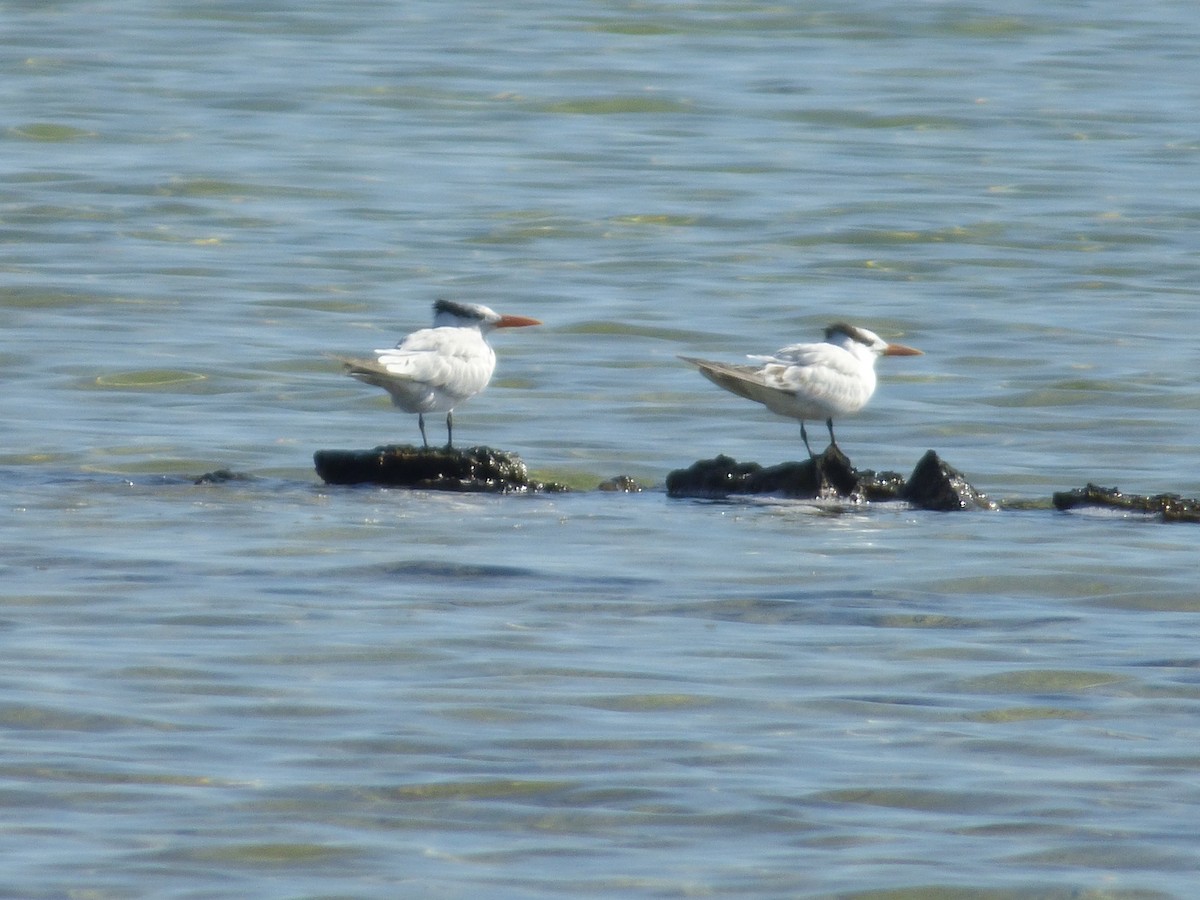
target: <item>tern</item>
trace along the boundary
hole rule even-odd
[[[879,356],[907,356],[922,355],[921,351],[903,345],[890,343],[867,329],[837,322],[825,329],[824,342],[802,343],[784,347],[769,356],[749,356],[761,365],[735,365],[684,356],[679,357],[696,368],[707,378],[727,391],[762,404],[777,415],[800,420],[802,438],[809,456],[813,458],[804,423],[805,419],[825,419],[832,446],[837,447],[833,431],[833,418],[856,413],[866,405],[876,388],[875,361]]]
[[[442,299],[434,304],[433,327],[418,330],[406,336],[394,348],[375,350],[376,360],[332,356],[342,364],[347,374],[358,380],[384,389],[390,394],[393,404],[408,413],[416,413],[424,446],[428,447],[424,418],[425,413],[446,412],[447,448],[452,447],[453,411],[458,405],[479,393],[490,383],[496,364],[495,354],[486,337],[494,329],[542,325],[539,320],[523,316],[501,315],[484,305],[463,303]]]

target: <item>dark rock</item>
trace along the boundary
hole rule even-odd
[[[446,448],[420,448],[409,445],[387,445],[368,450],[320,450],[313,455],[317,474],[328,484],[346,485],[363,483],[427,490],[494,493],[566,491],[563,485],[530,480],[525,463],[515,454],[481,446],[464,449]]]
[[[768,467],[753,463],[741,463],[723,454],[713,459],[698,461],[687,469],[671,471],[665,480],[669,496],[715,499],[736,495],[767,495],[789,498],[810,499],[853,496],[857,485],[855,473],[847,458],[835,447],[831,446],[820,457],[798,462],[787,462]]]
[[[606,480],[598,485],[597,490],[604,492],[615,492],[636,493],[644,490],[641,485],[629,476],[624,475],[620,475]]]
[[[944,463],[931,450],[921,461],[908,481],[895,472],[876,473],[870,470],[856,470],[837,446],[831,445],[819,457],[799,462],[788,462],[765,468],[755,463],[740,463],[724,455],[696,462],[688,468],[672,471],[665,480],[669,496],[715,499],[744,495],[764,495],[795,499],[842,499],[850,502],[903,500],[926,509],[943,510],[995,507],[984,496],[971,487],[956,470]]]
[[[876,473],[870,470],[859,470],[860,484],[864,499],[871,502],[894,501],[901,499],[901,495],[906,483],[903,475],[893,472]]]
[[[848,457],[836,445],[831,444],[822,454],[809,461],[813,466],[818,489],[817,496],[822,498],[839,497],[857,498],[861,493],[859,477]]]
[[[891,496],[886,479],[878,480],[873,472],[858,472],[838,447],[831,445],[819,456],[804,461],[784,462],[767,468],[755,463],[740,463],[724,454],[710,460],[698,461],[687,469],[671,471],[666,481],[669,496],[717,499],[733,495],[767,495],[800,499],[878,499]]]
[[[1090,483],[1083,488],[1054,493],[1052,498],[1055,508],[1064,511],[1078,508],[1091,507],[1105,508],[1134,513],[1160,516],[1164,522],[1200,522],[1200,500],[1183,498],[1176,494],[1140,495],[1126,495],[1116,488],[1106,488]]]
[[[914,505],[927,510],[945,511],[969,509],[994,509],[995,505],[966,481],[962,474],[939,458],[935,451],[929,450],[917,464],[900,494],[900,498]]]
[[[815,470],[812,461],[781,464],[767,469],[756,463],[739,463],[728,456],[720,455],[714,459],[698,461],[685,470],[675,470],[669,473],[666,480],[668,496],[717,499],[735,495],[768,494],[790,497],[814,498],[818,493]]]

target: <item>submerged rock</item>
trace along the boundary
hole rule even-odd
[[[1183,498],[1176,494],[1140,495],[1126,495],[1116,488],[1105,488],[1089,482],[1084,488],[1054,493],[1052,499],[1055,508],[1064,511],[1078,508],[1097,507],[1135,513],[1160,516],[1163,521],[1192,522],[1200,523],[1200,500]]]
[[[643,486],[636,481],[632,477],[625,475],[617,475],[602,482],[597,486],[597,490],[604,492],[621,493],[638,493],[644,490]]]
[[[198,485],[221,484],[232,482],[244,482],[253,480],[253,476],[243,473],[235,472],[228,469],[221,469],[206,473],[194,479],[193,484]]]
[[[515,454],[482,446],[464,449],[448,448],[420,448],[410,445],[387,445],[368,450],[319,450],[313,455],[317,473],[326,483],[339,485],[370,484],[428,490],[499,493],[566,491],[565,486],[531,480],[524,462]]]
[[[922,458],[908,480],[893,472],[876,473],[870,470],[856,470],[839,448],[832,444],[820,455],[812,459],[763,467],[755,463],[740,463],[724,455],[696,462],[690,468],[671,471],[666,480],[669,496],[714,499],[743,495],[765,495],[796,499],[842,499],[850,502],[902,500],[925,509],[942,510],[995,507],[985,496],[977,491],[955,470],[930,451]]]

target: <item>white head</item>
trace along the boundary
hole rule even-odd
[[[903,345],[889,343],[873,332],[863,328],[843,323],[834,323],[825,329],[825,338],[827,342],[841,347],[859,358],[872,361],[878,356],[903,356],[922,355],[921,351]]]
[[[539,320],[521,316],[508,316],[497,313],[490,308],[481,304],[462,303],[445,299],[438,299],[434,305],[434,327],[476,327],[485,333],[495,328],[532,326],[542,324]]]

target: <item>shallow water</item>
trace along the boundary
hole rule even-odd
[[[432,896],[1191,897],[1197,866],[1196,530],[1132,518],[1051,512],[1049,494],[1093,480],[1132,491],[1199,494],[1196,371],[1197,26],[1189,4],[918,6],[532,5],[513,12],[479,4],[99,4],[10,4],[0,17],[6,100],[0,218],[3,513],[0,517],[0,803],[5,897]],[[720,453],[771,464],[803,453],[796,425],[719,391],[676,360],[679,353],[732,359],[809,337],[845,318],[926,350],[924,357],[883,361],[872,407],[838,426],[839,442],[859,466],[906,471],[931,446],[989,495],[1033,508],[948,515],[893,508],[670,501],[660,487],[668,470]],[[583,488],[628,473],[651,488],[643,493],[481,498],[321,486],[310,465],[313,450],[415,440],[416,425],[322,356],[383,346],[426,321],[436,296],[478,301],[548,323],[496,338],[500,368],[491,389],[455,414],[456,440],[516,450],[539,476]],[[220,468],[246,478],[197,486],[195,477]]]

